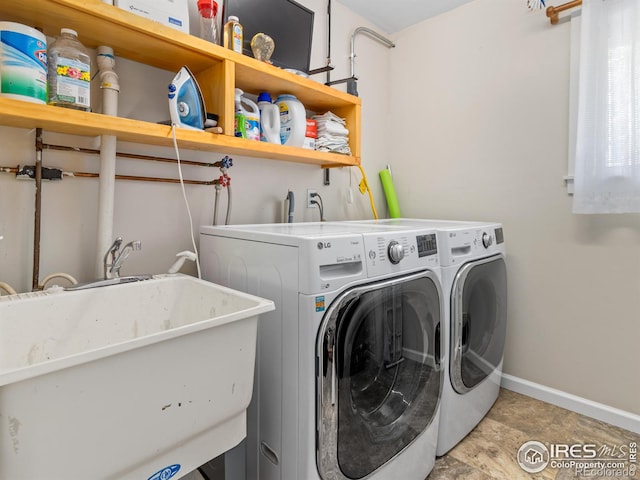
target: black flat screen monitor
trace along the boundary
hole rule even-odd
[[[226,23],[229,15],[236,15],[243,28],[243,54],[253,56],[250,46],[251,40],[256,33],[264,33],[272,37],[275,43],[275,49],[271,59],[274,65],[287,69],[292,69],[308,73],[310,68],[310,59],[313,30],[314,12],[292,0],[224,0],[224,18]]]

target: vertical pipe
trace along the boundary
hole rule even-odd
[[[41,231],[41,217],[42,195],[41,186],[42,188],[42,143],[42,128],[36,128],[35,145],[36,154],[35,165],[35,203],[34,226],[33,266],[32,281],[32,290],[37,291],[39,284],[40,247]]]
[[[98,212],[97,245],[95,272],[96,278],[102,278],[104,270],[103,259],[113,240],[113,226],[115,195],[116,157],[117,137],[110,135],[101,135]],[[119,89],[118,76],[113,70],[115,63],[113,48],[102,46],[98,48],[97,62],[99,67],[100,85],[102,92],[102,113],[106,115],[117,116],[118,112],[118,97]]]
[[[331,45],[332,13],[332,9],[331,0],[328,0],[327,11],[327,66],[331,66]],[[331,79],[331,75],[330,74],[331,70],[329,69],[326,73],[326,84],[330,83]]]
[[[355,71],[355,60],[356,56],[355,51],[355,39],[358,34],[364,34],[377,41],[383,44],[389,48],[395,48],[395,44],[393,42],[372,29],[365,27],[357,27],[353,32],[351,38],[351,50],[350,54],[351,64],[351,72],[350,77],[357,80],[357,77]]]

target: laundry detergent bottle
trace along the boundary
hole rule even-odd
[[[280,133],[280,114],[278,106],[272,103],[271,96],[266,92],[261,92],[258,97],[258,106],[260,110],[260,141],[277,144],[281,144]]]
[[[275,103],[278,105],[280,116],[280,138],[283,145],[302,147],[304,140],[306,128],[306,118],[305,109],[303,105],[295,96],[286,94],[278,96]]]
[[[236,127],[235,136],[239,136],[251,140],[260,141],[260,111],[257,104],[244,96],[244,92],[240,89],[236,87],[235,92],[235,115]]]

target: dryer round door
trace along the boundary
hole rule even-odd
[[[367,476],[389,461],[406,447],[430,425],[436,414],[440,399],[443,373],[440,367],[442,334],[440,327],[442,315],[441,291],[437,277],[430,271],[358,287],[346,291],[333,302],[326,314],[319,332],[317,346],[318,428],[317,462],[322,480],[360,479]]]
[[[506,328],[507,291],[506,268],[503,255],[498,255],[462,265],[455,278],[451,294],[451,340],[450,377],[453,388],[460,394],[468,392],[485,379],[499,366],[503,358]]]

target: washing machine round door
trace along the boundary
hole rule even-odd
[[[455,278],[451,295],[451,342],[450,375],[452,386],[460,395],[468,392],[485,379],[499,366],[503,358],[506,331],[507,285],[505,260],[502,254],[462,265]]]
[[[369,475],[397,455],[431,424],[439,404],[443,374],[440,367],[441,321],[442,314],[441,291],[437,277],[430,271],[354,288],[345,292],[333,302],[326,315],[319,333],[317,349],[318,365],[318,469],[323,479],[358,479]]]

